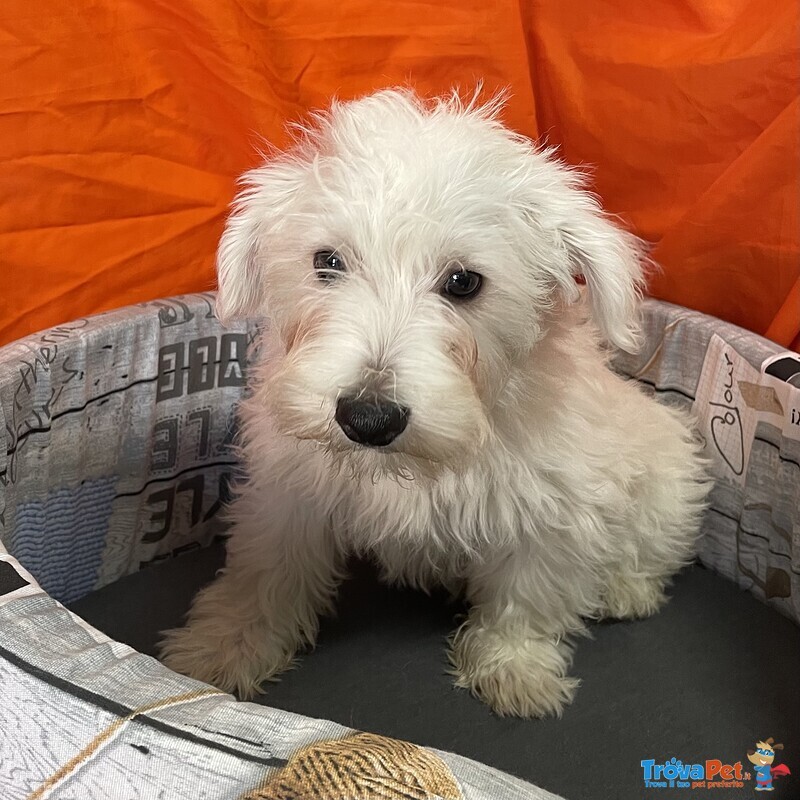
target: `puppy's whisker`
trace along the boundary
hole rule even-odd
[[[389,368],[385,371],[391,377],[391,389],[392,401],[397,404],[398,403],[397,396],[397,375],[395,370]]]

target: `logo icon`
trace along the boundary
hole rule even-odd
[[[747,750],[747,758],[754,766],[756,785],[756,791],[774,791],[773,779],[791,774],[789,768],[784,764],[773,766],[776,751],[785,749],[782,743],[774,744],[774,738],[770,737],[764,741],[757,741],[756,750]]]

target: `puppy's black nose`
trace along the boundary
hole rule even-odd
[[[335,419],[347,437],[357,443],[374,447],[382,447],[389,444],[404,431],[407,425],[410,410],[387,400],[375,399],[361,399],[342,397],[337,401]]]

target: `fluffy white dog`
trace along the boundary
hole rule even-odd
[[[468,618],[452,637],[449,654],[457,685],[468,688],[500,714],[532,716],[560,713],[579,683],[567,675],[574,637],[585,630],[585,619],[647,617],[661,606],[669,576],[691,559],[707,488],[699,450],[684,419],[609,371],[601,341],[629,350],[637,345],[637,308],[642,275],[639,243],[606,218],[578,175],[497,122],[498,102],[482,107],[453,98],[423,101],[406,91],[384,91],[318,115],[292,151],[248,173],[219,248],[220,319],[247,315],[268,318],[263,362],[257,368],[252,395],[242,405],[244,456],[248,476],[231,511],[234,521],[225,570],[195,601],[186,628],[168,632],[162,648],[166,665],[245,697],[292,664],[297,648],[315,642],[319,615],[331,610],[347,553],[374,558],[387,580],[462,592],[471,606]],[[577,275],[585,277],[587,298],[577,289]]]

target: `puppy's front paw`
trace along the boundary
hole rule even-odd
[[[241,698],[248,698],[261,691],[262,684],[293,665],[295,649],[283,645],[261,626],[242,627],[225,625],[223,620],[209,619],[194,619],[187,627],[165,631],[160,646],[161,660],[170,669],[210,684],[224,691],[232,692]]]
[[[468,689],[500,716],[539,717],[562,714],[564,706],[572,702],[580,681],[565,675],[570,659],[567,645],[543,638],[532,638],[521,632],[516,636],[506,631],[496,631],[467,623],[454,635],[449,655],[457,686]]]
[[[645,618],[655,614],[667,601],[664,589],[665,580],[659,578],[622,573],[611,576],[604,595],[605,611],[605,616],[616,619],[628,619]]]

